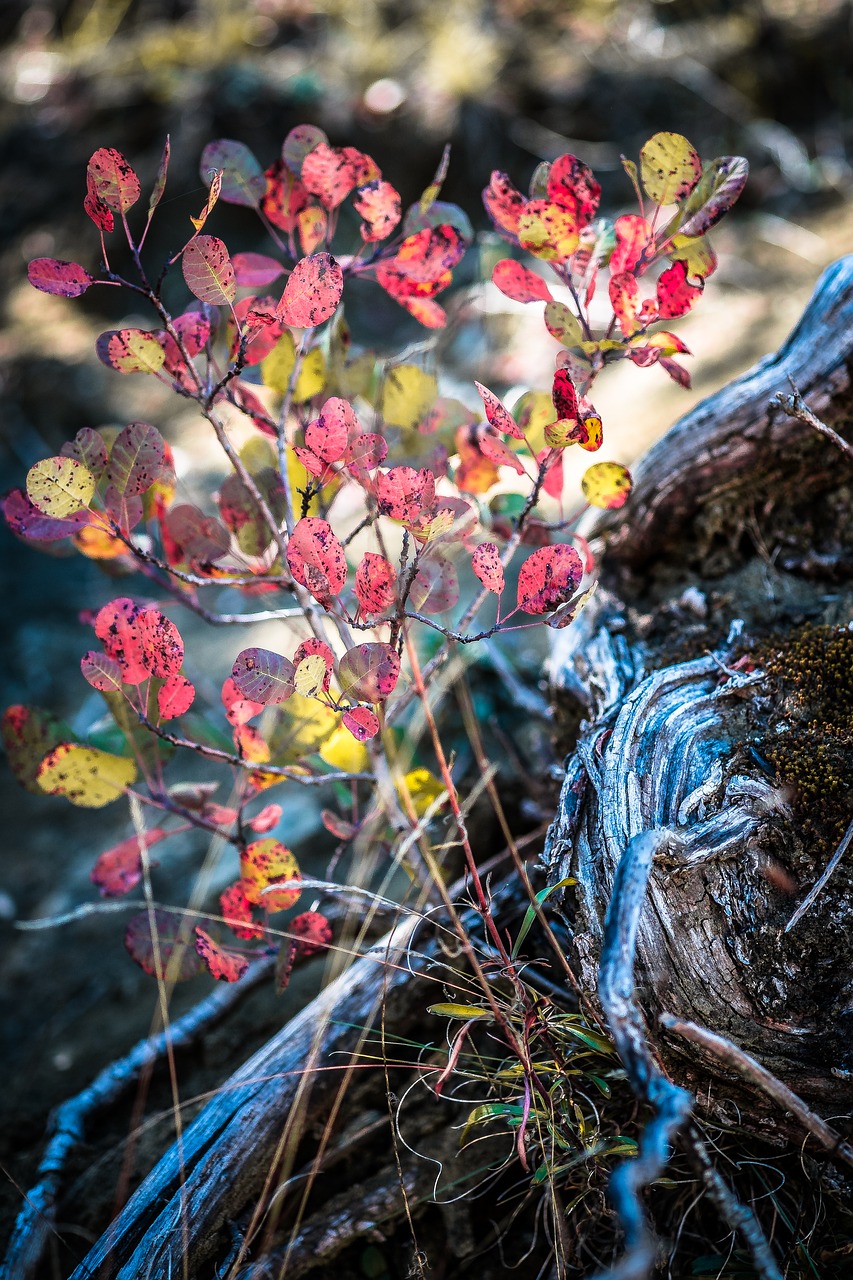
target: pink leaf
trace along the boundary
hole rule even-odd
[[[20,490],[12,490],[1,503],[3,514],[11,530],[18,536],[44,542],[57,541],[78,533],[82,527],[91,521],[90,513],[85,510],[75,513],[66,518],[49,517],[33,505],[25,493]]]
[[[373,470],[383,462],[387,454],[387,444],[383,437],[375,433],[363,433],[355,438],[350,444],[345,457],[346,464],[357,477],[368,471]]]
[[[289,931],[295,935],[298,941],[296,950],[298,956],[306,957],[326,950],[332,941],[332,929],[326,917],[317,911],[306,911],[293,918],[289,925]]]
[[[394,606],[396,595],[396,571],[386,558],[376,553],[366,552],[357,568],[355,578],[355,592],[362,613],[368,618],[380,615]]]
[[[266,191],[266,178],[260,163],[245,144],[231,139],[221,139],[209,142],[202,152],[200,163],[201,179],[209,186],[211,182],[211,171],[222,171],[221,199],[227,203],[248,207],[256,207]]]
[[[506,296],[520,303],[527,303],[540,300],[547,301],[552,300],[552,294],[546,282],[538,275],[521,264],[511,259],[503,259],[497,263],[493,270],[492,279],[497,288]]]
[[[444,557],[433,554],[426,558],[422,558],[410,590],[409,600],[416,611],[428,614],[445,611],[453,607],[459,600],[459,581],[454,565]]]
[[[400,672],[400,658],[390,644],[379,642],[368,642],[354,647],[345,653],[339,662],[339,679],[343,695],[356,700],[374,703],[383,701],[394,691]]]
[[[142,878],[142,859],[140,849],[140,836],[135,834],[99,855],[90,873],[90,879],[97,887],[102,897],[111,898],[120,897],[134,888]],[[166,837],[169,833],[160,828],[153,828],[142,833],[142,847],[148,848]]]
[[[557,158],[551,165],[548,177],[547,191],[548,199],[575,214],[579,228],[589,225],[597,211],[601,192],[601,188],[589,166],[570,153]]]
[[[495,430],[511,436],[517,439],[524,440],[523,434],[509,412],[497,396],[483,385],[475,381],[475,386],[483,401],[487,420]]]
[[[159,678],[166,678],[178,674],[183,663],[184,653],[183,641],[175,624],[158,609],[153,607],[140,610],[134,622],[141,648],[141,656],[149,673]]]
[[[318,517],[305,517],[298,521],[288,542],[287,553],[288,566],[296,581],[308,589],[317,600],[323,602],[340,593],[346,580],[347,568],[344,548],[328,522]]]
[[[186,245],[182,257],[182,268],[185,281],[189,289],[200,301],[213,305],[226,305],[232,303],[236,294],[236,282],[234,269],[227,248],[222,240],[214,236],[198,235]]]
[[[344,712],[342,718],[342,723],[359,742],[363,742],[373,737],[379,732],[380,723],[374,712],[366,706],[357,706]]]
[[[481,453],[497,466],[509,466],[519,475],[525,474],[524,468],[517,455],[504,442],[493,428],[489,426],[482,426],[477,433],[477,440]]]
[[[283,813],[282,805],[271,803],[262,808],[256,816],[250,820],[248,825],[255,833],[264,834],[274,829],[280,821]]]
[[[246,723],[255,715],[259,714],[264,708],[264,703],[248,699],[243,696],[232,678],[228,677],[223,683],[221,697],[226,710],[226,719],[235,727]]]
[[[497,231],[505,237],[517,242],[519,221],[527,202],[511,182],[505,173],[493,171],[489,185],[483,192],[484,205]]]
[[[287,325],[303,328],[315,326],[330,318],[334,313],[341,298],[343,287],[343,273],[337,261],[328,253],[320,253],[300,260],[291,273],[278,306],[277,316]]]
[[[570,598],[576,590],[583,574],[582,562],[577,552],[565,543],[534,550],[521,567],[518,582],[518,607],[529,614],[542,614],[551,611]]]
[[[252,702],[267,705],[284,702],[294,691],[293,679],[294,667],[288,659],[269,650],[255,647],[240,651],[232,667],[232,678],[237,690]]]
[[[609,263],[611,275],[617,275],[626,271],[633,271],[647,245],[653,241],[653,232],[649,223],[639,215],[629,214],[618,217],[613,225],[617,242]]]
[[[139,684],[150,674],[147,664],[143,646],[136,623],[142,609],[131,598],[121,597],[110,602],[102,607],[95,618],[95,633],[102,642],[108,656],[116,660],[122,672],[123,682],[131,684]]]
[[[157,334],[129,328],[115,331],[106,331],[99,336],[96,342],[96,353],[101,361],[109,367],[123,374],[140,373],[156,373],[163,367],[165,360],[165,351]]]
[[[171,720],[185,713],[192,704],[195,696],[195,689],[191,682],[180,674],[172,674],[166,680],[157,695],[159,712],[162,720]]]
[[[273,282],[283,274],[284,269],[281,263],[266,255],[252,252],[241,252],[233,255],[232,260],[236,283],[240,287],[251,287],[256,288],[263,287]]]
[[[341,460],[347,451],[350,439],[357,435],[359,428],[358,420],[351,406],[347,401],[337,397],[332,397],[325,402],[318,419],[308,424],[305,434],[306,445],[326,464]]]
[[[140,196],[140,185],[137,175],[121,153],[111,148],[101,148],[94,153],[88,162],[87,175],[91,182],[95,197],[111,210],[118,212],[126,212]]]
[[[242,881],[238,880],[220,894],[220,908],[226,924],[234,933],[236,937],[243,939],[263,938],[264,930],[262,926],[252,922],[252,909],[243,889]]]
[[[401,199],[399,194],[391,184],[381,179],[375,179],[358,189],[357,197],[354,201],[354,207],[363,220],[360,230],[362,238],[367,243],[380,241],[389,236],[399,222],[401,215]]]
[[[227,950],[214,941],[206,931],[197,926],[194,928],[195,940],[195,948],[212,977],[231,983],[236,982],[244,975],[250,964],[246,957]]]
[[[28,264],[27,274],[30,284],[40,291],[59,296],[76,297],[85,293],[94,281],[93,277],[78,263],[48,258],[38,258]]]
[[[472,567],[475,574],[485,588],[498,595],[502,593],[505,584],[503,567],[501,563],[500,552],[497,544],[490,542],[484,542],[477,547],[472,556]]]
[[[435,227],[427,227],[404,239],[390,263],[393,270],[406,278],[415,282],[428,284],[444,278],[460,260],[464,254],[466,246],[463,236],[457,229],[447,224],[442,224]]]
[[[416,522],[423,511],[433,508],[435,497],[435,478],[429,470],[400,466],[376,477],[376,494],[381,512],[396,520]]]
[[[704,288],[704,281],[699,277],[697,285],[689,284],[687,280],[688,271],[686,262],[677,259],[659,278],[657,285],[657,294],[660,318],[672,318],[681,316],[688,312],[702,293]]]

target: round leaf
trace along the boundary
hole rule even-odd
[[[38,258],[29,263],[27,273],[30,284],[41,291],[58,296],[76,297],[85,293],[94,281],[92,276],[78,263],[48,258]]]
[[[300,878],[298,863],[292,852],[273,836],[249,843],[240,854],[241,886],[248,902],[253,905],[261,905],[272,913],[291,907],[298,899],[301,892],[297,889],[274,890],[273,886],[283,881],[296,880]]]
[[[283,703],[294,692],[294,666],[288,659],[271,651],[260,648],[250,648],[240,652],[232,667],[232,678],[237,689],[247,700],[265,705]]]
[[[39,511],[48,516],[59,519],[70,516],[89,504],[94,494],[96,485],[95,478],[85,465],[72,458],[52,457],[36,463],[28,472],[26,485],[28,499]]]
[[[213,305],[226,305],[233,302],[236,295],[236,281],[234,269],[227,248],[220,238],[200,234],[188,243],[182,255],[182,268],[185,281],[190,290],[200,301]]]
[[[64,795],[71,803],[80,807],[99,808],[118,799],[138,775],[134,760],[116,756],[100,750],[78,744],[65,743],[56,747],[46,755],[38,771],[37,780],[42,790],[48,793]]]
[[[343,695],[354,700],[377,703],[387,698],[394,691],[400,672],[400,658],[390,644],[379,642],[367,642],[354,647],[345,653],[339,662],[339,680]]]
[[[557,608],[574,594],[583,575],[583,566],[578,553],[571,547],[565,544],[540,548],[532,553],[521,566],[518,582],[518,607],[529,614],[543,614]]]
[[[594,507],[616,509],[622,507],[627,500],[631,490],[632,482],[630,472],[623,465],[613,462],[599,462],[588,468],[581,481],[582,490],[587,502]]]

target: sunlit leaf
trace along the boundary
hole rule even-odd
[[[721,219],[737,200],[747,181],[750,166],[745,158],[737,156],[723,156],[706,165],[701,178],[684,207],[684,220],[678,231],[681,235],[691,237],[702,236]]]
[[[584,340],[584,334],[579,320],[566,304],[556,301],[549,301],[545,307],[544,318],[545,325],[551,335],[559,342],[568,348],[577,346]]]
[[[505,587],[504,572],[497,543],[489,542],[484,542],[477,547],[472,556],[472,567],[475,574],[484,587],[491,592],[500,595]]]
[[[496,170],[492,172],[489,185],[483,192],[484,205],[497,231],[511,240],[518,241],[519,223],[527,202],[505,173]]]
[[[622,507],[628,499],[632,484],[630,472],[621,464],[613,462],[601,462],[593,465],[586,471],[582,479],[582,491],[587,502],[592,506],[613,509]]]
[[[289,330],[285,330],[280,337],[272,350],[261,362],[261,374],[264,385],[284,395],[289,388],[296,362],[296,351],[293,336]]]
[[[140,184],[136,173],[121,153],[111,148],[101,148],[92,155],[88,163],[87,174],[91,179],[95,195],[109,208],[116,212],[126,212],[140,196]]]
[[[138,373],[156,373],[162,368],[165,361],[165,351],[156,334],[129,328],[115,331],[106,331],[99,336],[96,342],[96,352],[100,360],[109,367],[123,374]]]
[[[182,254],[182,269],[185,281],[189,289],[200,301],[213,305],[226,305],[233,302],[236,295],[236,282],[234,270],[227,248],[222,240],[213,236],[199,235],[189,242]]]
[[[381,179],[376,179],[359,188],[353,205],[363,220],[360,229],[362,239],[367,243],[378,242],[388,237],[401,219],[401,199],[399,194],[391,184]]]
[[[412,523],[433,507],[435,498],[435,476],[427,469],[417,469],[401,466],[380,474],[376,477],[375,490],[380,511],[391,518]]]
[[[548,302],[553,298],[547,283],[541,277],[518,262],[511,259],[503,259],[496,264],[493,270],[492,279],[497,288],[506,296],[517,302],[524,303],[540,300]]]
[[[231,983],[236,982],[244,975],[249,966],[247,957],[228,950],[220,945],[201,927],[194,927],[195,949],[213,978]]]
[[[28,263],[27,274],[30,284],[40,291],[59,296],[76,297],[85,293],[94,281],[93,277],[81,266],[77,263],[49,258],[38,258]]]
[[[319,755],[330,767],[345,773],[364,773],[369,769],[370,759],[368,751],[346,726],[341,723],[322,743],[319,748]]]
[[[207,144],[202,153],[200,164],[200,174],[203,182],[210,187],[215,171],[222,171],[220,198],[227,203],[251,207],[256,207],[266,191],[266,178],[262,167],[248,147],[238,141],[227,139],[220,139]]]
[[[45,757],[38,771],[37,780],[42,791],[65,796],[72,804],[82,807],[99,808],[118,799],[138,775],[134,760],[116,756],[100,750],[74,743],[64,743],[53,748]]]
[[[323,691],[328,692],[335,660],[333,651],[327,643],[314,637],[312,637],[300,643],[295,652],[293,658],[294,664],[297,668],[306,657],[321,658],[324,668],[324,672],[320,685]]]
[[[316,517],[307,517],[298,521],[288,542],[287,553],[287,562],[295,580],[308,589],[315,598],[322,602],[340,593],[346,580],[347,566],[343,545],[326,520]]]
[[[299,240],[304,254],[311,255],[326,241],[328,234],[328,216],[325,210],[315,205],[309,205],[299,210],[296,220],[299,236]]]
[[[523,434],[512,416],[497,396],[485,386],[475,381],[475,386],[483,401],[486,417],[490,425],[498,432],[509,435],[523,441]]]
[[[72,515],[90,503],[96,488],[95,478],[85,465],[75,459],[60,456],[45,459],[35,464],[27,474],[27,496],[32,504],[42,513],[53,518],[61,519]]]
[[[687,277],[687,265],[681,261],[676,261],[660,275],[657,285],[657,296],[660,318],[676,318],[687,313],[702,294],[705,282],[700,278],[696,284],[689,283]]]
[[[652,243],[654,237],[651,225],[638,214],[626,214],[616,219],[614,226],[616,245],[611,255],[609,263],[611,274],[616,275],[625,271],[631,271],[637,266],[646,247]]]
[[[311,697],[316,695],[322,688],[327,676],[327,667],[322,655],[305,655],[295,666],[294,683],[295,691],[302,696]]]
[[[614,314],[625,337],[630,337],[641,327],[637,318],[640,306],[639,285],[636,277],[633,273],[626,271],[611,276],[609,283],[609,295]]]
[[[601,188],[590,167],[572,154],[564,154],[553,161],[548,171],[547,182],[547,199],[563,207],[572,214],[579,229],[588,225],[595,216],[600,198]]]
[[[276,912],[291,907],[298,899],[301,892],[297,889],[273,889],[275,885],[283,881],[297,880],[301,878],[298,863],[292,852],[272,836],[250,843],[240,852],[241,887],[249,904],[263,906],[268,912]]]
[[[699,155],[685,137],[677,133],[661,132],[654,135],[642,148],[640,154],[640,176],[645,193],[657,204],[666,205],[683,201],[691,192],[700,178],[702,167]]]
[[[311,194],[316,195],[325,208],[330,210],[338,207],[356,186],[361,186],[381,176],[378,167],[370,157],[352,147],[335,148],[320,140],[303,158],[299,175],[305,187]]]
[[[207,200],[199,216],[190,218],[196,232],[200,232],[217,202],[221,191],[223,175],[221,171],[216,171],[212,176]]]
[[[396,571],[386,558],[376,553],[366,552],[357,566],[354,586],[361,613],[368,619],[382,614],[394,607],[396,596]]]
[[[125,933],[125,947],[136,963],[148,974],[161,979],[167,977],[172,981],[187,981],[203,971],[203,964],[192,943],[192,929],[187,917],[178,913],[159,908],[140,912],[130,918]]]
[[[427,1012],[437,1016],[460,1020],[481,1019],[491,1020],[493,1016],[491,1009],[482,1007],[451,1002],[432,1004],[427,1007]]]
[[[328,319],[334,314],[340,300],[343,288],[343,274],[337,261],[328,253],[320,253],[300,260],[293,269],[285,286],[283,294],[278,306],[278,316],[288,325],[303,328],[316,326]]]
[[[583,577],[583,567],[578,553],[565,543],[536,549],[524,562],[519,572],[518,585],[518,606],[525,612],[532,614],[546,613],[557,607],[573,595]]]
[[[564,262],[578,249],[579,233],[576,216],[557,204],[544,200],[535,200],[528,203],[518,222],[518,235],[521,246],[545,261]]]

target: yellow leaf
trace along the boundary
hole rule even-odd
[[[26,483],[27,496],[32,504],[45,515],[59,519],[68,517],[89,504],[95,492],[96,480],[87,467],[76,459],[58,456],[45,459],[35,464],[28,473]]]
[[[37,780],[42,790],[48,793],[64,795],[71,803],[81,807],[100,808],[120,797],[138,775],[134,760],[116,756],[100,750],[78,744],[61,744],[47,754],[39,768]]]
[[[398,789],[402,797],[404,791],[408,793],[415,811],[418,817],[423,817],[433,803],[441,796],[445,794],[446,789],[439,779],[426,768],[419,768],[409,772],[398,784]]]
[[[241,877],[240,883],[246,898],[252,905],[264,905],[268,911],[275,912],[286,909],[298,900],[301,892],[297,889],[271,889],[276,883],[300,878],[298,863],[292,852],[273,836],[249,843],[241,853],[240,861]]]
[[[520,245],[542,260],[562,262],[568,259],[578,247],[579,237],[575,215],[558,205],[547,201],[538,200],[529,202],[519,219],[518,232]]]
[[[388,371],[382,391],[381,412],[386,424],[406,429],[414,428],[421,422],[437,398],[438,390],[436,378],[416,365],[396,365]]]
[[[428,1007],[427,1012],[435,1015],[464,1020],[473,1019],[492,1019],[493,1015],[491,1010],[482,1007],[453,1003],[439,1003]]]
[[[87,525],[82,527],[74,537],[73,541],[78,550],[85,556],[94,560],[104,560],[113,559],[128,553],[128,548],[119,538],[115,537],[106,529],[97,525]]]
[[[363,744],[359,743],[346,727],[340,724],[320,747],[319,754],[324,761],[337,770],[348,773],[368,772],[370,760],[368,751]]]
[[[318,654],[305,656],[298,664],[294,676],[294,686],[297,693],[310,698],[317,694],[322,687],[327,671],[326,663],[323,657]]]
[[[268,438],[259,434],[254,434],[243,444],[239,451],[239,455],[249,473],[255,476],[265,468],[277,468],[277,458],[274,446]]]
[[[261,362],[260,368],[263,384],[267,387],[282,394],[286,393],[296,362],[296,356],[294,340],[290,330],[285,330],[275,347]]]
[[[280,763],[289,764],[316,752],[335,730],[339,723],[339,714],[319,701],[295,692],[278,710],[278,722],[268,736],[275,760]]]
[[[621,508],[627,500],[632,486],[631,474],[626,467],[614,462],[601,462],[589,467],[582,478],[581,485],[586,501],[593,506],[601,508]]]
[[[650,198],[660,205],[669,205],[683,200],[692,190],[703,172],[700,157],[687,139],[677,133],[661,132],[653,136],[643,147],[640,154],[640,173],[643,187]]]
[[[530,449],[536,454],[546,447],[545,427],[555,420],[555,408],[551,397],[548,393],[531,391],[524,395],[514,409],[513,416],[528,440]],[[512,440],[513,447],[526,448],[525,442]]]
[[[303,361],[294,389],[293,399],[295,403],[304,403],[323,391],[326,383],[326,370],[324,357],[322,351],[316,347],[308,351]]]
[[[717,257],[710,243],[703,237],[691,237],[676,235],[672,240],[673,248],[668,256],[673,260],[683,260],[687,265],[688,275],[705,279],[715,271],[717,264]]]

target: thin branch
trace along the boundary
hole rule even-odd
[[[849,458],[853,460],[853,446],[838,433],[815,415],[805,403],[793,379],[789,376],[788,380],[793,394],[787,395],[780,393],[771,399],[770,406],[779,408],[788,416],[807,425],[822,435]]]
[[[810,908],[821,892],[839,864],[853,839],[853,821],[850,822],[839,845],[821,876],[795,911],[786,925],[784,932],[789,932]]]
[[[759,1089],[786,1111],[790,1112],[825,1149],[853,1167],[853,1146],[807,1106],[803,1100],[748,1053],[728,1039],[691,1021],[684,1021],[664,1011],[659,1019],[662,1026],[689,1041],[700,1046]]]

